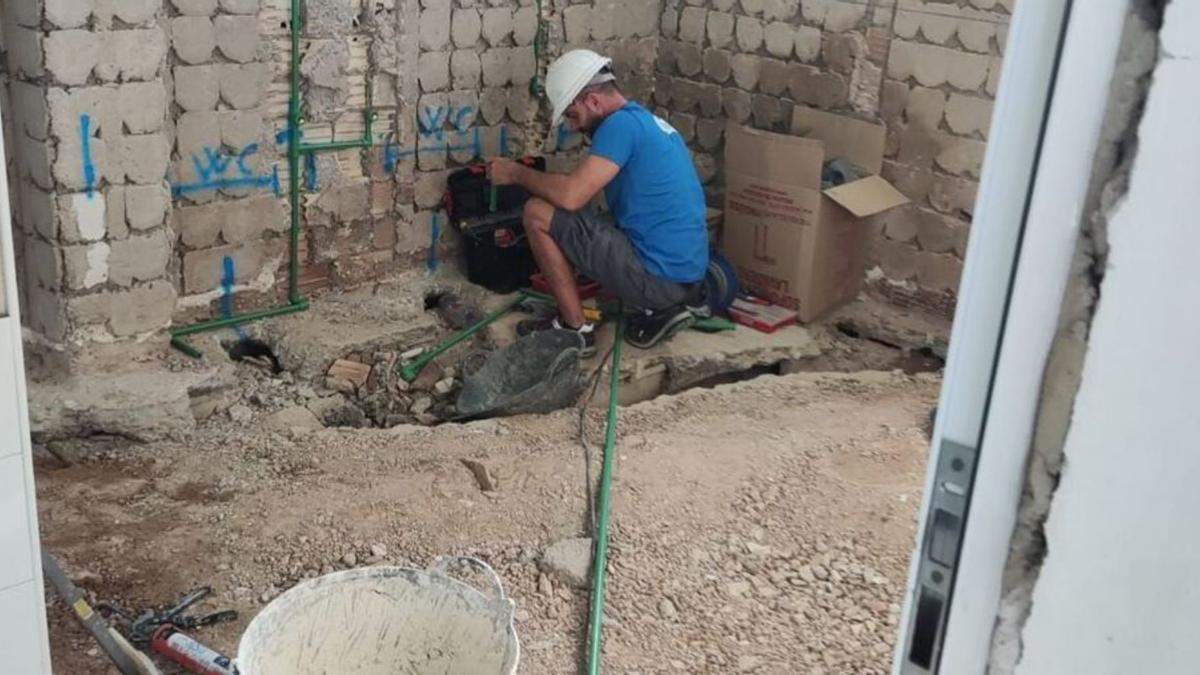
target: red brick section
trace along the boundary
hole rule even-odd
[[[868,294],[883,300],[902,309],[908,308],[946,318],[948,320],[953,318],[956,301],[956,293],[947,291],[937,292],[914,287],[907,287],[891,283],[885,280],[877,280],[869,283],[867,287]]]
[[[310,296],[331,287],[332,281],[332,271],[330,263],[321,263],[319,264],[311,264],[303,267],[299,279],[299,289],[302,296]],[[285,286],[288,281],[284,280]]]
[[[890,30],[882,28],[871,28],[867,30],[866,36],[868,51],[868,58],[874,63],[885,66],[891,43],[891,34]]]

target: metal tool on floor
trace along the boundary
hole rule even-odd
[[[230,658],[204,645],[182,631],[238,619],[238,613],[230,609],[197,616],[184,614],[192,607],[213,593],[211,587],[201,587],[187,594],[178,602],[169,608],[145,610],[136,617],[112,604],[99,604],[98,609],[122,618],[129,622],[130,641],[139,648],[148,648],[198,675],[237,675],[237,669]]]
[[[63,570],[56,558],[43,547],[42,552],[42,565],[44,573],[58,593],[71,608],[80,622],[96,641],[112,663],[116,666],[122,675],[159,675],[160,672],[147,655],[137,649],[118,632],[108,624],[101,614],[93,609],[86,600],[82,592],[70,579]]]
[[[233,610],[223,610],[200,616],[184,615],[185,611],[213,593],[211,587],[204,586],[190,592],[177,603],[166,610],[146,610],[133,621],[131,628],[131,637],[135,644],[150,642],[154,634],[163,626],[169,625],[181,630],[190,630],[199,627],[212,625],[223,622],[237,620],[238,614]]]

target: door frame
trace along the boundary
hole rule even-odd
[[[1026,468],[1048,355],[1056,336],[1063,297],[1071,272],[1127,12],[1129,0],[1025,0],[1018,4],[1010,25],[1009,46],[997,96],[934,431],[925,488],[893,664],[894,675],[985,673],[1001,601],[1002,583],[1026,475]],[[928,668],[912,657],[919,634],[933,646]],[[945,517],[939,530],[934,513],[961,515],[957,530],[948,538]],[[943,599],[939,611],[917,612],[922,595]],[[966,464],[967,480],[955,484],[950,464],[956,457]],[[938,564],[947,549],[954,552],[952,565]]]
[[[22,338],[9,187],[6,172],[0,169],[0,273],[3,277],[4,311],[0,313],[0,479],[5,487],[0,495],[0,535],[6,560],[0,567],[0,646],[6,667],[36,675],[51,672],[34,480]],[[0,167],[7,166],[3,135],[0,133]],[[4,111],[0,111],[0,128],[3,124]]]

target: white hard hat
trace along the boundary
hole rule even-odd
[[[611,70],[612,60],[590,50],[578,49],[563,54],[549,67],[545,83],[546,94],[553,108],[552,128],[558,127],[566,110],[586,86],[615,80]]]

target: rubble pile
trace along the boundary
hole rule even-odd
[[[335,393],[310,402],[307,407],[327,426],[389,428],[406,424],[431,426],[456,417],[454,402],[461,386],[462,366],[443,366],[436,362],[429,364],[414,382],[408,383],[399,376],[398,370],[402,361],[399,353],[392,351],[380,351],[369,355],[351,354],[333,364],[326,375],[324,387]],[[471,361],[479,360],[483,353],[475,352]]]

